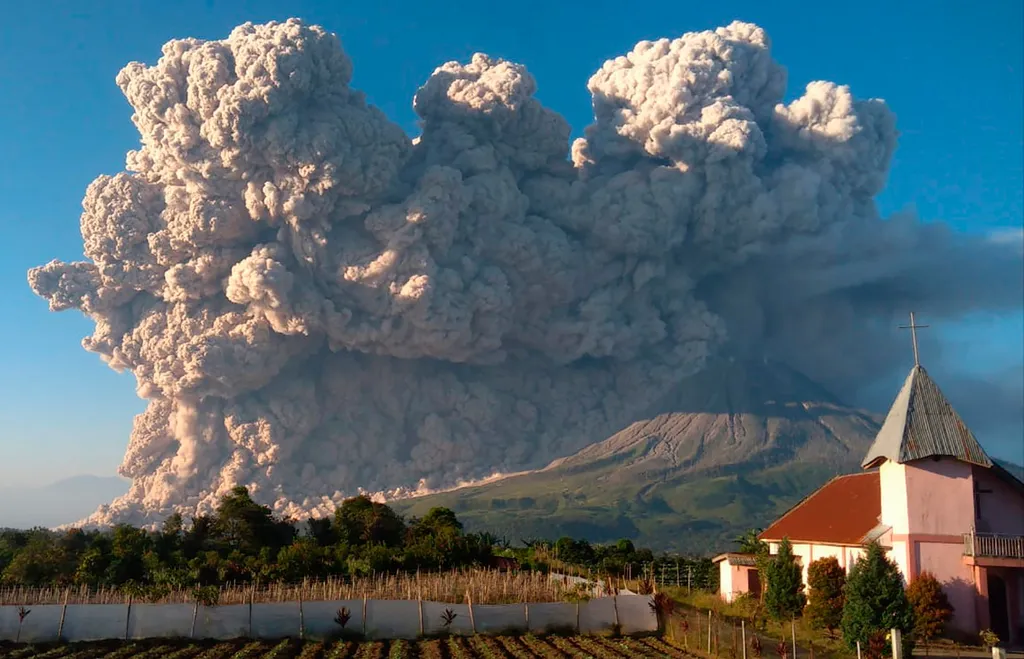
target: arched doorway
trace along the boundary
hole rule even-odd
[[[988,592],[988,601],[991,625],[992,630],[1005,645],[1009,640],[1009,619],[1007,590],[1005,582],[1002,578],[996,575],[989,574],[987,578]]]

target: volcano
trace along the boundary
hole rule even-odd
[[[452,508],[470,529],[502,534],[512,541],[540,537],[554,539],[565,534],[601,543],[627,537],[642,547],[682,552],[704,552],[727,548],[734,537],[753,527],[764,526],[836,474],[855,472],[879,428],[880,416],[845,405],[821,386],[779,362],[720,359],[653,402],[646,414],[625,428],[539,470],[437,494],[392,502],[404,514],[421,515],[434,505]]]

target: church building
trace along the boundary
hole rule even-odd
[[[1024,645],[1024,483],[989,457],[923,367],[916,362],[862,463],[863,472],[834,478],[774,522],[759,536],[775,554],[783,538],[788,538],[803,569],[805,585],[810,562],[833,555],[847,572],[862,554],[867,543],[878,540],[899,568],[908,584],[925,570],[937,577],[955,610],[951,629],[971,636],[991,628],[1005,644]],[[720,595],[729,602],[740,593],[761,591],[752,555],[724,554],[716,558],[720,571]]]

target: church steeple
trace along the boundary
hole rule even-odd
[[[910,326],[901,326],[912,330],[915,364],[895,400],[880,430],[862,463],[863,468],[875,467],[886,460],[901,464],[928,457],[949,457],[988,468],[994,465],[972,433],[919,362],[915,329],[927,326],[916,325],[912,313]]]

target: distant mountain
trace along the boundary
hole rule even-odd
[[[1024,466],[1000,459],[993,459],[994,462],[1007,471],[1019,480],[1024,482]]]
[[[825,389],[784,365],[768,362],[719,361],[654,403],[645,417],[612,436],[538,471],[481,485],[392,503],[406,515],[421,515],[435,505],[451,507],[468,528],[505,534],[509,540],[567,535],[603,542],[628,536],[638,544],[664,550],[704,552],[730,549],[734,538],[751,527],[766,525],[834,475],[856,471],[882,421],[877,415],[845,406]]]
[[[130,484],[128,480],[118,477],[106,477],[83,475],[68,478],[44,486],[28,487],[0,487],[0,528],[27,528],[39,526],[52,527],[75,522],[94,512],[98,506],[126,493]]]

